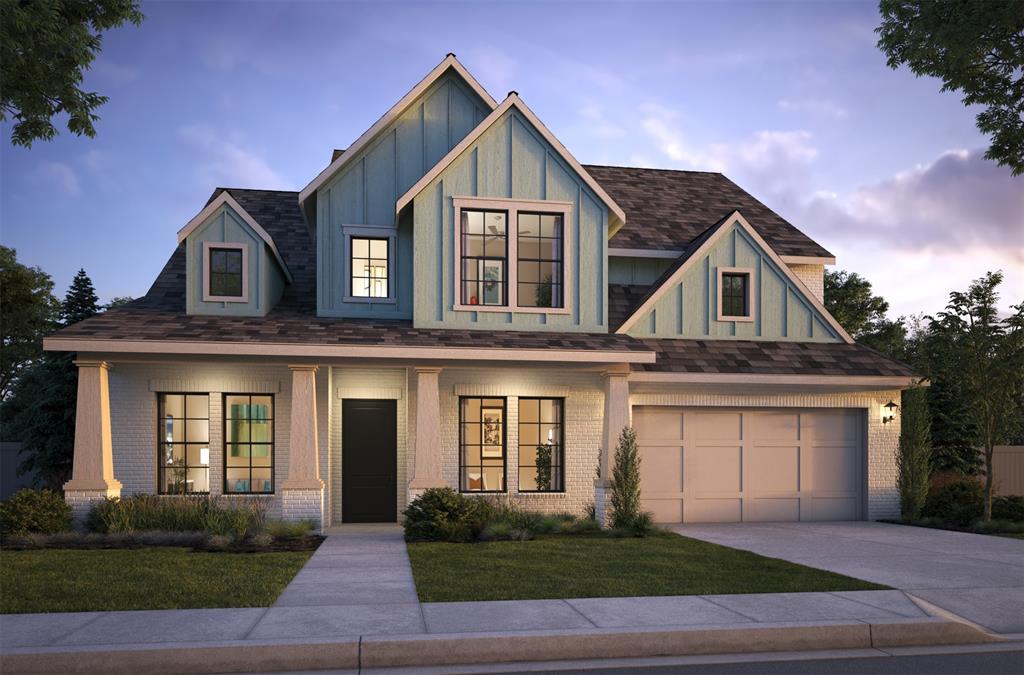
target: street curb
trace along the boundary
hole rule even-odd
[[[103,673],[113,675],[143,671],[155,675],[185,672],[208,673],[436,666],[512,662],[671,656],[990,643],[1001,639],[967,624],[940,618],[925,618],[874,622],[769,624],[638,629],[588,629],[510,633],[472,633],[437,635],[377,636],[336,640],[295,640],[282,643],[243,641],[165,645],[21,648],[9,650],[0,657],[3,673]]]

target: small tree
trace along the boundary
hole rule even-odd
[[[30,268],[18,262],[15,249],[0,246],[0,334],[0,402],[10,395],[17,380],[22,372],[41,357],[43,337],[53,330],[59,309],[59,303],[52,293],[53,283],[49,275],[37,267]]]
[[[902,516],[905,521],[912,522],[918,520],[928,494],[931,469],[931,456],[930,421],[927,404],[926,390],[919,387],[902,392],[902,422],[898,461],[898,483]]]
[[[614,528],[626,528],[633,527],[640,517],[640,461],[635,432],[632,428],[626,427],[622,431],[616,448],[610,488],[611,523]]]
[[[552,478],[552,446],[548,444],[536,446],[535,466],[537,470],[536,487],[537,491],[550,491]]]

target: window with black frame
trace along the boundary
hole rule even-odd
[[[519,492],[560,492],[564,490],[564,447],[563,416],[564,400],[559,398],[518,398],[518,436]]]
[[[209,253],[210,258],[209,263],[210,276],[209,281],[209,295],[220,297],[241,297],[243,293],[243,251],[239,248],[210,248]]]
[[[351,237],[350,242],[351,295],[355,297],[384,298],[389,297],[389,239],[381,238]]]
[[[722,315],[726,317],[746,317],[750,315],[748,303],[748,293],[749,275],[745,273],[722,273],[721,278],[721,301]]]
[[[564,254],[563,215],[553,214],[518,212],[517,217],[517,305],[524,307],[541,307],[564,308],[563,289],[563,260]]]
[[[209,479],[210,453],[209,448],[209,395],[203,394],[159,393],[158,398],[158,493],[164,494],[209,493]]]
[[[461,305],[504,306],[508,304],[508,254],[507,213],[503,211],[495,211],[462,209],[460,227]]]
[[[506,488],[506,403],[504,398],[465,398],[460,398],[460,489],[465,492],[504,492]]]
[[[224,399],[224,493],[274,493],[274,429],[273,425],[274,399],[271,395],[225,394]]]

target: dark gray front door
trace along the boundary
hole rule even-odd
[[[397,402],[392,400],[343,399],[342,404],[342,522],[397,522]]]

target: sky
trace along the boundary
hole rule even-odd
[[[940,81],[889,68],[876,46],[877,4],[870,2],[646,2],[634,3],[536,2],[365,3],[346,2],[162,2],[144,2],[145,23],[109,31],[83,86],[109,96],[93,139],[63,133],[28,150],[9,145],[10,121],[0,125],[0,242],[17,249],[19,260],[50,272],[61,295],[79,267],[90,275],[102,300],[144,294],[176,245],[176,232],[201,209],[216,186],[301,190],[329,161],[332,149],[346,147],[451,51],[499,102],[513,88],[581,163],[721,171],[835,254],[837,267],[864,275],[890,304],[892,317],[942,311],[952,290],[962,290],[988,270],[1004,271],[1002,308],[1024,300],[1024,179],[982,158],[988,142],[955,92],[940,92]]]

